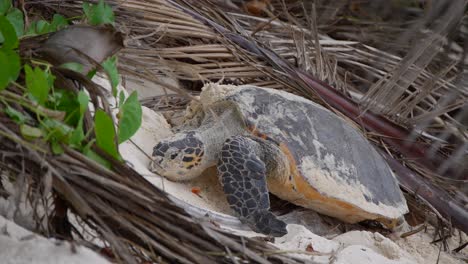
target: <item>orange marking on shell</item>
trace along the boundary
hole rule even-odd
[[[328,215],[336,217],[348,223],[355,223],[363,220],[370,219],[378,220],[390,228],[394,227],[397,222],[395,219],[388,219],[376,214],[370,213],[354,205],[347,202],[320,194],[301,174],[298,170],[297,163],[294,157],[286,144],[280,143],[280,148],[287,158],[290,165],[290,173],[292,177],[283,177],[286,179],[281,182],[273,182],[273,184],[269,185],[270,191],[281,198],[301,206],[312,209],[318,212]]]
[[[258,133],[258,131],[255,125],[251,124],[250,124],[248,125],[247,126],[247,130],[251,132],[251,133],[255,135],[255,133]]]
[[[271,137],[270,137],[263,133],[259,132],[257,128],[255,127],[257,126],[252,125],[248,125],[247,127],[247,131],[248,129],[252,134],[253,135],[257,137],[261,138],[265,140],[271,140]]]

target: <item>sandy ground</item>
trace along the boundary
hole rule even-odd
[[[85,263],[100,264],[111,263],[90,249],[67,242],[62,240],[48,239],[33,233],[0,216],[0,263],[7,264],[28,264],[32,263],[57,264],[61,264],[65,263],[72,264]]]

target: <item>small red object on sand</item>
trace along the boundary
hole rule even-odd
[[[191,192],[199,196],[200,196],[201,190],[199,187],[192,187]]]
[[[309,252],[314,252],[315,251],[311,243],[310,242],[306,248],[306,251]]]

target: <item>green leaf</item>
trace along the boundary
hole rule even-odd
[[[122,89],[119,93],[119,103],[118,105],[120,106],[124,103],[125,99],[125,94]]]
[[[73,129],[65,124],[57,120],[53,119],[45,119],[41,124],[43,131],[46,131],[47,135],[46,136],[47,141],[51,143],[51,149],[54,154],[62,154],[64,151],[61,145],[61,143],[69,144],[69,139],[73,131]]]
[[[99,147],[113,157],[120,160],[120,156],[118,152],[117,147],[115,143],[115,136],[116,138],[114,124],[111,117],[106,114],[103,110],[99,109],[95,112],[94,127],[96,138],[96,142]]]
[[[80,148],[82,144],[81,144],[85,137],[82,127],[82,122],[83,124],[82,120],[80,123],[80,127],[75,128],[71,134],[69,141],[69,144],[70,146],[75,148],[80,149]]]
[[[27,30],[25,35],[38,35],[57,31],[58,30],[67,27],[69,24],[68,20],[64,17],[58,14],[54,14],[53,18],[51,23],[45,20],[34,21],[32,22]]]
[[[65,63],[59,66],[61,68],[63,68],[75,71],[81,73],[82,73],[84,68],[82,64],[74,62],[67,62],[69,63]]]
[[[78,94],[77,99],[80,105],[79,114],[80,115],[78,123],[70,139],[70,144],[77,146],[77,147],[81,145],[81,143],[85,137],[83,130],[83,122],[84,114],[86,111],[88,107],[89,102],[89,98],[87,94],[85,92],[81,91]]]
[[[40,68],[36,66],[34,70],[28,65],[25,65],[26,83],[27,88],[32,98],[36,100],[39,104],[44,105],[47,99],[50,88],[49,83],[49,78],[47,73]]]
[[[8,13],[6,17],[13,26],[15,30],[17,37],[19,37],[23,36],[24,32],[24,21],[23,14],[19,9],[15,8]]]
[[[27,29],[25,35],[37,35],[44,34],[55,31],[57,30],[56,25],[53,25],[48,22],[49,21],[43,20],[38,20],[40,21],[35,21],[31,22],[29,27]]]
[[[83,91],[80,91],[78,94],[77,98],[80,106],[80,118],[82,118],[88,107],[90,99],[88,95]]]
[[[18,78],[21,66],[20,56],[15,52],[11,50],[0,49],[0,91],[6,88],[8,84],[12,81],[14,81]]]
[[[32,21],[26,31],[25,35],[36,35],[37,33],[36,34],[37,23],[36,21]]]
[[[140,102],[139,103],[137,93],[135,90],[121,106],[119,113],[120,117],[118,133],[119,144],[127,140],[133,136],[141,126],[142,118],[142,110]]]
[[[70,126],[75,127],[79,120],[80,115],[79,114],[79,103],[77,100],[76,95],[72,92],[67,90],[61,89],[55,89],[54,93],[50,96],[48,101],[46,102],[45,106],[51,109],[62,111],[66,113],[65,118],[65,123]]]
[[[51,142],[55,140],[58,142],[63,142],[67,143],[70,136],[73,131],[73,129],[69,126],[55,119],[47,118],[41,123],[41,125],[47,133],[47,137]]]
[[[96,161],[96,162],[109,169],[111,169],[111,163],[100,156],[89,148],[85,148],[82,153],[92,160]]]
[[[36,25],[35,32],[35,33],[40,35],[41,34],[49,33],[51,28],[50,23],[44,20],[39,20]]]
[[[51,149],[53,154],[58,155],[63,154],[64,152],[64,150],[59,142],[55,140],[53,140],[49,143],[51,143]]]
[[[3,15],[7,13],[11,6],[11,0],[0,0],[0,15]]]
[[[3,38],[3,43],[2,48],[5,49],[13,49],[17,48],[18,44],[18,38],[14,27],[6,17],[2,15],[0,15],[0,33],[2,34]]]
[[[81,142],[84,140],[85,136],[83,130],[83,120],[79,120],[78,126],[75,128],[71,135],[69,142],[72,147],[78,148],[81,146]]]
[[[112,56],[104,61],[102,65],[108,75],[110,79],[112,89],[112,93],[115,98],[117,94],[117,86],[119,83],[119,76],[117,68],[117,58],[116,56]]]
[[[53,87],[54,85],[55,79],[56,79],[54,75],[48,72],[45,72],[47,80],[48,85],[49,87]]]
[[[51,24],[50,30],[51,29],[52,31],[56,31],[63,28],[67,27],[69,24],[66,18],[61,15],[57,14],[54,14]]]
[[[24,124],[29,118],[26,116],[21,112],[9,106],[7,106],[5,110],[5,112],[15,123],[20,124]]]
[[[84,2],[82,7],[89,24],[93,25],[112,24],[113,26],[115,19],[114,14],[112,8],[102,0],[100,0],[98,4],[97,5]]]
[[[38,138],[43,136],[42,130],[38,128],[30,126],[26,124],[22,124],[21,126],[20,124],[20,132],[23,137],[27,139],[31,139]]]
[[[89,71],[86,75],[88,79],[91,79],[96,75],[97,71],[98,70],[94,69],[90,71]]]

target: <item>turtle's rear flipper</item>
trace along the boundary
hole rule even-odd
[[[254,231],[268,235],[276,237],[280,237],[286,235],[287,233],[286,227],[286,223],[276,218],[277,217],[267,210],[259,210],[254,212],[248,217],[243,221],[251,227]]]
[[[235,136],[228,139],[223,145],[217,166],[218,174],[229,204],[232,209],[239,215],[240,220],[250,226],[254,231],[273,236],[282,236],[286,234],[286,224],[275,217],[269,210],[270,205],[266,180],[266,170],[264,162],[260,160],[255,151],[261,149],[256,146],[257,142],[249,138],[241,136]]]

